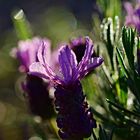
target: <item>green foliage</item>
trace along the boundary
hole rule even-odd
[[[132,30],[134,29],[131,28],[123,27],[122,32],[122,39],[123,47],[125,50],[126,54],[129,64],[130,67],[133,71],[134,69],[134,54],[135,40],[135,36],[136,32]]]
[[[140,114],[139,116],[140,110],[140,89],[138,85],[140,85],[140,77],[137,70],[138,61],[137,60],[137,51],[139,48],[139,39],[137,36],[136,30],[132,29],[133,28],[124,27],[121,29],[115,26],[119,25],[112,21],[114,20],[110,18],[103,20],[103,24],[101,25],[102,31],[101,36],[102,34],[102,39],[104,43],[104,46],[108,55],[105,56],[104,64],[102,67],[103,73],[108,81],[108,85],[103,82],[102,85],[101,83],[103,89],[101,93],[107,95],[104,97],[109,98],[105,101],[109,104],[107,110],[105,105],[101,107],[104,108],[104,113],[98,111],[92,108],[93,113],[101,120],[104,125],[104,127],[108,127],[115,128],[115,129],[116,130],[112,131],[115,135],[119,135],[119,137],[124,139],[133,138],[139,139],[139,135],[140,125],[139,120]],[[104,130],[100,128],[100,132],[99,135],[101,139],[106,140],[107,139],[107,135],[105,134],[105,130]],[[128,136],[123,135],[123,131],[126,131],[128,134]],[[129,105],[130,100],[133,100],[132,101],[131,105]],[[100,135],[101,131],[104,135],[102,136]],[[104,105],[100,102],[97,102],[101,105]],[[104,79],[102,75],[102,80]],[[121,32],[119,31],[122,30]],[[111,128],[110,131],[111,133]]]
[[[119,60],[117,58],[117,51],[115,50],[119,50],[117,48],[117,46],[121,45],[119,44],[120,38],[119,32],[120,33],[119,25],[119,21],[118,17],[116,17],[113,25],[113,20],[110,18],[104,20],[102,26],[101,24],[102,32],[102,38],[106,47],[107,51],[107,53],[109,56],[109,63],[107,66],[107,59],[105,59],[105,63],[103,67],[103,69],[104,73],[109,80],[111,85],[114,89],[114,91],[112,91],[114,95],[117,94],[118,98],[114,99],[114,100],[118,100],[122,105],[126,105],[127,97],[127,90],[126,86],[127,84],[121,69],[120,68],[120,67],[117,62],[121,60],[121,55],[119,52]],[[111,66],[110,70],[108,69],[107,69],[108,65],[110,66],[111,64],[112,68]]]
[[[121,0],[97,0],[97,2],[100,8],[101,8],[104,15],[104,17],[111,17],[114,18],[117,14],[120,18],[121,14]]]

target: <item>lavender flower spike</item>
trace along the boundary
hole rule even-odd
[[[94,69],[102,64],[103,60],[101,57],[92,57],[93,51],[93,45],[91,40],[90,40],[87,36],[85,40],[86,42],[86,48],[83,56],[80,62],[78,64],[75,53],[71,50],[69,46],[63,46],[60,50],[58,58],[59,60],[60,70],[61,74],[55,74],[54,72],[47,62],[46,59],[47,56],[45,55],[47,50],[46,48],[42,47],[39,48],[38,55],[39,62],[34,63],[30,66],[29,70],[30,72],[28,73],[48,79],[55,85],[55,105],[57,112],[58,110],[57,124],[59,128],[59,135],[62,139],[71,140],[83,140],[83,138],[88,137],[92,134],[92,129],[96,127],[96,122],[94,119],[87,102],[84,94],[83,93],[82,86],[79,80],[83,78],[83,77]]]
[[[29,67],[33,62],[37,62],[38,61],[37,56],[37,52],[40,46],[40,44],[41,46],[43,41],[44,45],[48,46],[48,53],[50,50],[50,42],[49,40],[45,38],[43,39],[36,37],[34,37],[34,38],[30,40],[30,39],[23,41],[19,41],[18,46],[18,48],[14,48],[11,53],[12,53],[12,56],[17,58],[18,60],[19,58],[20,64],[19,71],[22,72],[27,72],[29,71]],[[48,58],[50,57],[48,56],[47,56]]]
[[[24,91],[27,98],[27,102],[29,106],[30,112],[35,115],[39,115],[42,119],[46,119],[50,118],[55,114],[53,104],[53,99],[50,97],[49,92],[49,88],[50,84],[44,81],[43,80],[43,79],[36,76],[30,75],[27,74],[26,78],[21,84],[23,91]],[[18,46],[18,48],[14,48],[13,56],[20,60],[20,66],[19,68],[20,72],[25,72],[26,74],[29,70],[29,65],[33,63],[34,62],[38,62],[37,53],[40,46],[47,48],[47,59],[45,60],[49,61],[50,57],[50,42],[48,39],[44,38],[42,39],[37,37],[33,37],[35,38],[23,41],[19,41]]]

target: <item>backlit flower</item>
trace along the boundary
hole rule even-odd
[[[60,67],[59,73],[58,74],[54,73],[54,70],[50,67],[50,63],[47,58],[47,53],[48,49],[43,43],[41,46],[38,51],[38,61],[40,62],[36,62],[31,65],[29,69],[30,69],[30,73],[37,76],[47,79],[51,80],[54,83],[59,84],[68,85],[72,82],[73,83],[78,80],[82,79],[85,75],[94,69],[102,64],[103,60],[101,57],[92,57],[93,51],[93,45],[91,40],[87,37],[86,38],[86,48],[83,56],[80,62],[78,64],[75,53],[72,51],[68,45],[62,46],[62,48],[60,50],[58,58]]]
[[[29,39],[24,41],[19,41],[18,43],[18,47],[13,49],[12,52],[13,57],[15,57],[19,60],[20,64],[20,67],[19,68],[20,72],[27,72],[29,71],[29,67],[33,62],[37,62],[38,61],[37,56],[37,52],[39,48],[43,41],[44,45],[47,45],[48,47],[48,55],[51,55],[49,54],[50,46],[50,42],[49,40],[45,38],[43,39],[35,37],[33,39]],[[49,56],[48,57],[49,59]]]
[[[94,69],[102,64],[103,60],[101,57],[92,57],[93,51],[93,44],[91,40],[87,36],[85,39],[85,44],[86,44],[84,53],[81,60],[78,62],[75,54],[69,46],[67,45],[62,46],[62,47],[59,52],[58,58],[60,67],[59,72],[55,73],[50,66],[47,57],[46,52],[47,54],[47,48],[42,44],[38,51],[38,58],[39,62],[36,62],[31,65],[29,69],[29,73],[40,77],[48,79],[54,84],[55,88],[55,105],[57,112],[58,110],[57,124],[60,129],[59,130],[59,134],[62,139],[81,140],[86,137],[88,137],[91,135],[92,129],[96,127],[96,122],[94,119],[87,102],[83,93],[82,86],[79,80],[83,78],[83,77]]]
[[[14,48],[13,52],[12,52],[15,58],[16,57],[20,62],[20,69],[19,67],[20,72],[24,72],[27,74],[25,81],[21,83],[23,91],[24,91],[26,96],[27,96],[27,100],[28,102],[29,108],[32,114],[37,115],[44,119],[51,118],[53,114],[54,116],[53,99],[50,97],[49,92],[49,83],[43,81],[42,78],[36,76],[30,75],[28,75],[27,73],[29,70],[29,66],[34,62],[38,62],[37,54],[39,47],[43,44],[47,49],[47,58],[49,62],[50,56],[50,42],[48,39],[44,38],[45,39],[35,37],[32,39],[27,40],[23,41],[19,41],[18,46],[18,48]]]

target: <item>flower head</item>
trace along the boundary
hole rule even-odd
[[[140,1],[138,1],[138,5],[137,3],[136,8],[133,8],[132,4],[130,2],[126,2],[124,5],[125,9],[126,9],[127,15],[125,20],[125,24],[128,26],[134,26],[137,30],[140,35]]]
[[[53,114],[54,116],[53,101],[49,94],[49,83],[43,81],[42,78],[32,75],[28,75],[27,73],[27,76],[25,80],[21,83],[23,91],[25,92],[31,113],[35,115],[38,115],[45,119],[52,117]],[[41,45],[46,46],[47,50],[47,53],[46,53],[48,61],[49,61],[50,57],[50,42],[49,40],[45,38],[43,39],[35,37],[32,39],[31,39],[23,41],[19,41],[18,46],[18,48],[14,48],[12,51],[12,55],[18,59],[19,59],[20,63],[20,67],[19,68],[20,72],[25,72],[26,74],[29,70],[29,66],[34,62],[38,62],[38,59],[37,54],[38,50]],[[45,109],[44,107],[45,105]]]
[[[14,48],[12,51],[12,55],[18,59],[19,59],[20,63],[20,67],[19,68],[20,72],[27,72],[29,71],[29,67],[33,62],[37,62],[38,60],[37,56],[37,52],[40,46],[41,44],[42,46],[42,41],[44,45],[47,46],[48,50],[47,53],[48,51],[48,57],[46,58],[50,58],[49,56],[50,42],[49,40],[45,38],[46,39],[42,39],[40,38],[34,37],[34,38],[30,40],[30,39],[23,41],[19,41],[18,46],[18,48]]]
[[[39,48],[38,53],[38,58],[39,62],[34,63],[29,67],[30,72],[29,73],[40,77],[48,79],[55,84],[55,107],[58,112],[57,123],[58,128],[59,126],[59,136],[63,139],[81,140],[86,137],[90,136],[92,132],[92,129],[96,127],[96,122],[94,119],[82,90],[82,86],[79,80],[83,78],[86,74],[90,72],[97,67],[103,62],[103,58],[99,57],[93,57],[92,55],[94,50],[93,49],[93,44],[91,40],[87,36],[85,39],[85,49],[82,57],[81,60],[77,61],[76,56],[76,55],[72,49],[67,45],[64,46],[60,49],[58,57],[60,67],[59,74],[54,73],[54,70],[51,68],[47,59],[47,48],[43,45]]]
[[[60,73],[58,74],[54,73],[54,71],[50,66],[47,57],[47,52],[48,48],[42,44],[38,51],[38,61],[40,62],[36,62],[31,65],[29,69],[30,73],[31,74],[42,77],[43,78],[50,79],[53,83],[57,84],[61,84],[68,85],[71,83],[73,83],[78,80],[82,79],[86,74],[90,72],[94,69],[102,64],[103,60],[103,58],[99,57],[92,57],[93,51],[93,44],[90,38],[86,37],[85,40],[86,44],[86,48],[85,49],[84,54],[80,62],[77,61],[76,56],[76,55],[71,48],[67,45],[62,46],[62,47],[59,52],[58,58],[60,67]]]

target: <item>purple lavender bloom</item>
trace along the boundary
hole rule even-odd
[[[77,61],[75,53],[72,51],[68,45],[64,45],[60,50],[58,58],[59,59],[60,71],[59,75],[56,75],[52,69],[49,64],[50,63],[47,58],[47,54],[46,56],[48,50],[47,46],[43,45],[41,45],[38,51],[38,58],[39,62],[32,63],[29,68],[30,73],[37,76],[47,79],[51,80],[52,82],[57,84],[68,85],[72,82],[73,83],[78,80],[81,79],[91,71],[102,64],[103,60],[103,58],[99,57],[92,57],[93,51],[93,44],[91,40],[87,36],[86,39],[86,47],[84,55],[79,63]]]
[[[13,54],[12,55],[18,59],[19,59],[20,63],[19,71],[22,72],[27,72],[29,71],[29,67],[33,62],[37,62],[38,61],[37,56],[37,52],[40,46],[40,44],[41,46],[43,41],[45,45],[49,46],[48,49],[48,53],[50,48],[50,42],[49,40],[45,38],[46,39],[42,39],[40,38],[34,37],[34,38],[30,40],[31,39],[23,41],[19,41],[18,46],[18,48],[14,48],[12,51]]]
[[[140,1],[138,1],[138,3],[136,7],[137,8],[133,8],[132,4],[130,2],[126,2],[124,5],[125,9],[126,9],[127,15],[125,20],[125,24],[128,26],[131,26],[136,28],[139,34],[140,34]]]
[[[42,119],[46,119],[51,118],[54,114],[53,101],[49,94],[49,83],[43,81],[42,78],[40,78],[36,76],[27,75],[27,76],[23,83],[22,84],[22,89],[24,90],[25,94],[27,97],[28,102],[31,113],[35,115],[39,115]],[[20,69],[19,67],[20,72],[28,72],[29,70],[29,65],[30,65],[34,62],[38,62],[37,53],[38,50],[41,45],[46,46],[47,50],[47,53],[46,53],[48,61],[49,61],[50,57],[50,42],[49,40],[45,38],[43,39],[35,37],[31,40],[19,41],[18,46],[18,48],[14,48],[14,57],[16,57],[20,62]]]
[[[85,96],[84,96],[81,84],[79,80],[83,78],[83,77],[94,69],[102,64],[103,60],[101,57],[92,57],[93,51],[93,44],[91,40],[87,37],[85,38],[86,46],[83,57],[79,63],[78,62],[75,54],[69,46],[67,45],[64,46],[60,49],[58,57],[60,68],[60,73],[56,74],[49,65],[47,59],[46,53],[47,49],[44,45],[39,48],[38,54],[38,58],[39,62],[34,63],[30,66],[29,71],[30,74],[38,76],[44,78],[49,79],[55,86],[55,105],[57,112],[58,110],[57,124],[60,129],[59,130],[59,136],[63,139],[81,140],[86,137],[88,137],[91,135],[92,129],[96,127],[96,121],[95,121],[86,101]]]

